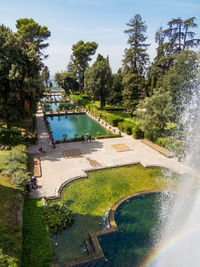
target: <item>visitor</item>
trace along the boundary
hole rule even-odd
[[[43,148],[41,146],[39,149],[41,156],[43,152]]]
[[[36,190],[37,188],[37,180],[33,175],[31,178],[31,183],[32,189]]]
[[[89,135],[89,136],[88,139],[89,137],[89,142],[91,142],[91,135]]]
[[[49,146],[52,146],[52,139],[50,139]]]
[[[85,138],[83,134],[81,137],[81,142],[84,142],[85,140]]]
[[[54,140],[52,141],[53,147],[54,148],[56,148],[56,141]]]

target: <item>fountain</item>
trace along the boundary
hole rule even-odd
[[[180,118],[181,125],[183,125],[185,134],[184,141],[185,139],[185,158],[184,163],[191,167],[191,172],[182,177],[181,185],[175,195],[171,195],[171,201],[160,198],[162,209],[160,216],[160,231],[155,236],[155,251],[146,261],[142,266],[169,267],[186,267],[190,266],[195,267],[200,266],[199,254],[200,240],[200,176],[199,178],[200,163],[200,86],[198,85],[196,80],[192,90],[191,97],[187,104],[183,102],[184,110]]]

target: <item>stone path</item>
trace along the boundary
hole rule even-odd
[[[62,144],[57,144],[55,149],[49,146],[49,138],[44,121],[42,116],[42,112],[39,110],[37,114],[38,128],[38,138],[39,136],[38,144],[29,147],[29,153],[38,153],[38,149],[43,145],[47,147],[46,154],[41,156],[41,164],[42,176],[38,180],[38,189],[32,193],[32,197],[49,197],[58,196],[58,190],[63,183],[75,177],[86,176],[85,171],[109,167],[140,163],[144,166],[157,166],[169,168],[181,174],[189,171],[188,167],[182,163],[178,162],[176,158],[167,158],[147,145],[143,144],[140,140],[136,140],[131,137],[126,135],[120,138],[105,139],[92,141],[91,143],[73,142]],[[81,157],[65,157],[66,150],[76,150],[81,150]],[[123,144],[131,149],[119,153],[114,147],[119,144]]]

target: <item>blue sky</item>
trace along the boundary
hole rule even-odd
[[[3,24],[15,31],[15,23],[18,18],[32,18],[42,26],[46,25],[51,32],[51,36],[48,40],[50,46],[45,50],[49,57],[44,63],[49,67],[52,76],[56,71],[64,71],[72,53],[71,46],[80,40],[86,41],[96,41],[99,45],[98,49],[95,56],[99,53],[105,56],[109,55],[111,67],[114,73],[121,67],[124,51],[127,46],[128,35],[123,32],[127,28],[126,24],[136,13],[140,14],[148,27],[147,31],[148,41],[151,45],[148,51],[152,60],[156,54],[155,47],[154,38],[156,30],[161,26],[166,27],[167,22],[173,18],[180,17],[184,19],[194,16],[198,19],[196,21],[199,25],[196,35],[200,38],[200,0],[137,0],[44,0],[0,0],[0,24]]]

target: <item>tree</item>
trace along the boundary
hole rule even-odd
[[[169,92],[164,90],[165,89],[161,88],[157,91],[156,91],[154,95],[150,97],[146,97],[144,101],[141,101],[139,105],[138,104],[137,109],[134,113],[134,114],[137,118],[139,121],[143,131],[144,131],[145,135],[152,140],[159,136],[163,132],[165,127],[170,120],[173,116],[172,109],[172,99]]]
[[[164,33],[167,38],[168,36],[169,43],[172,48],[174,54],[179,53],[187,49],[189,49],[194,47],[198,47],[200,43],[200,39],[196,39],[194,38],[196,34],[192,31],[189,29],[193,28],[192,29],[197,27],[197,23],[194,22],[196,18],[194,17],[190,17],[192,18],[189,18],[184,21],[184,20],[180,18],[172,19],[172,20],[168,22],[168,29],[164,30]]]
[[[144,75],[145,75],[147,62],[149,61],[149,57],[146,51],[149,44],[146,44],[145,42],[147,38],[145,35],[147,27],[139,14],[136,14],[132,20],[127,24],[130,28],[124,32],[129,34],[128,44],[129,44],[131,48],[125,49],[125,54],[123,62],[123,75],[124,73],[123,82],[124,86],[123,97],[124,104],[127,108],[130,113],[132,113],[139,101],[144,95],[144,86],[145,82]]]
[[[174,119],[178,118],[180,114],[182,111],[183,106],[189,101],[192,95],[192,91],[193,89],[194,83],[197,79],[198,73],[198,61],[197,54],[193,51],[186,50],[180,54],[176,55],[173,66],[172,66],[164,77],[162,81],[162,86],[165,90],[169,92],[172,98],[172,101],[175,117]]]
[[[83,43],[85,42],[81,40],[72,46],[73,56],[72,58],[73,60],[74,71],[77,77],[77,79],[79,83],[79,89],[81,93],[83,91],[84,83],[84,74],[88,65],[88,64],[91,60],[92,59],[91,56],[94,55],[98,46],[99,45],[95,42],[89,42]]]
[[[106,99],[109,94],[111,86],[112,86],[112,74],[111,69],[106,59],[103,59],[99,57],[94,63],[92,67],[88,67],[85,73],[85,79],[84,88],[87,94],[93,98],[94,99],[100,99],[100,105],[102,109],[105,105]]]
[[[15,34],[8,28],[3,25],[0,28],[0,71],[0,116],[2,120],[6,123],[8,129],[13,121],[17,121],[23,118],[32,116],[32,114],[36,112],[37,104],[38,101],[42,95],[43,89],[42,83],[40,78],[40,74],[41,62],[39,56],[36,52],[32,43],[27,44],[23,39]]]
[[[26,18],[22,18],[24,19],[18,19],[16,23],[16,28],[19,30],[17,31],[20,36],[22,36],[25,41],[32,43],[35,45],[35,49],[38,53],[42,54],[41,51],[41,49],[45,48],[50,44],[46,43],[43,43],[51,34],[47,27],[45,26],[41,26],[31,18],[30,19]]]
[[[56,73],[55,76],[55,82],[67,92],[65,93],[69,93],[71,91],[77,91],[79,86],[78,81],[77,83],[76,78],[74,74],[72,73],[67,72],[64,72],[60,73]]]
[[[119,69],[117,73],[112,75],[114,76],[112,78],[113,81],[110,93],[109,99],[109,103],[114,104],[121,104],[123,99],[122,94],[124,87],[122,82],[123,78],[123,74],[121,69]]]
[[[41,77],[43,81],[45,87],[48,88],[49,86],[49,82],[50,74],[47,66],[44,66],[43,70],[42,71]]]

